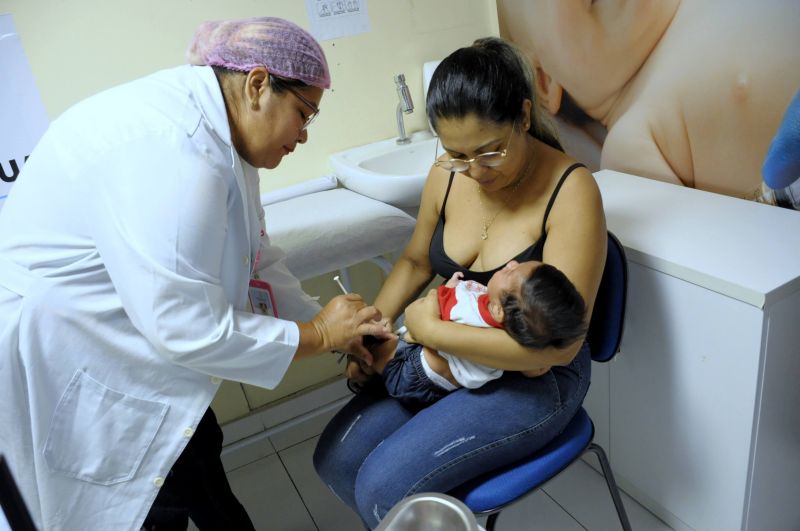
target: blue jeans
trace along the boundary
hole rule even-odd
[[[331,421],[323,432],[314,455],[314,464],[318,474],[337,496],[358,513],[367,527],[374,528],[390,509],[403,498],[421,492],[447,492],[480,474],[516,461],[536,451],[560,433],[578,410],[588,389],[591,369],[589,348],[586,343],[569,366],[557,367],[537,378],[527,378],[516,372],[509,372],[477,389],[458,389],[415,414],[387,395],[381,386],[368,386],[351,400]]]
[[[401,402],[407,407],[416,411],[442,398],[450,392],[434,383],[426,374],[422,364],[421,357],[422,345],[406,343],[403,339],[399,339],[394,356],[386,365],[383,371],[382,379],[388,394]]]

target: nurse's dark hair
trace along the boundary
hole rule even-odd
[[[309,85],[302,81],[294,79],[269,75],[270,89],[274,92],[278,94],[285,92],[287,86],[299,88],[309,87]],[[217,66],[211,66],[218,81],[221,85],[229,79],[235,76],[242,76],[248,73]]]
[[[521,285],[519,294],[507,293],[503,295],[501,302],[504,313],[503,325],[507,333],[519,343],[527,347],[540,349],[548,347],[563,348],[583,337],[587,330],[585,301],[569,279],[560,270],[549,264],[542,264],[534,270],[528,279]]]
[[[521,111],[524,100],[528,99],[532,101],[529,134],[541,141],[561,151],[562,147],[551,125],[538,105],[535,90],[534,74],[526,57],[514,46],[501,38],[489,37],[476,40],[471,46],[460,48],[441,61],[431,79],[426,100],[426,111],[432,126],[437,131],[438,119],[460,119],[472,114],[481,119],[500,124],[521,123],[523,117]]]

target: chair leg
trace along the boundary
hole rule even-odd
[[[631,531],[631,526],[620,495],[618,487],[615,480],[606,454],[602,448],[595,443],[591,443],[587,450],[596,454],[600,462],[606,482],[614,503],[616,510],[624,531]]]
[[[496,525],[496,521],[499,515],[499,512],[492,514],[488,516],[486,523],[486,528],[485,526],[486,531],[494,531],[495,525]]]

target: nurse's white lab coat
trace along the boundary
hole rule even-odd
[[[295,323],[248,312],[248,283],[259,253],[261,277],[272,284],[280,317],[306,321],[319,310],[282,263],[280,250],[268,246],[259,199],[258,174],[233,150],[224,101],[211,68],[185,66],[161,72],[101,93],[73,107],[53,123],[25,165],[0,214],[0,453],[5,454],[36,522],[43,529],[139,529],[171,466],[183,450],[223,378],[271,388],[280,381],[298,346],[299,332]]]

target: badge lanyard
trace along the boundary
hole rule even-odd
[[[257,271],[261,256],[260,248],[253,263],[252,278],[249,283],[249,289],[248,293],[252,311],[255,313],[275,317],[279,317],[277,306],[271,285],[267,282],[259,278]],[[262,229],[262,237],[265,231]]]

